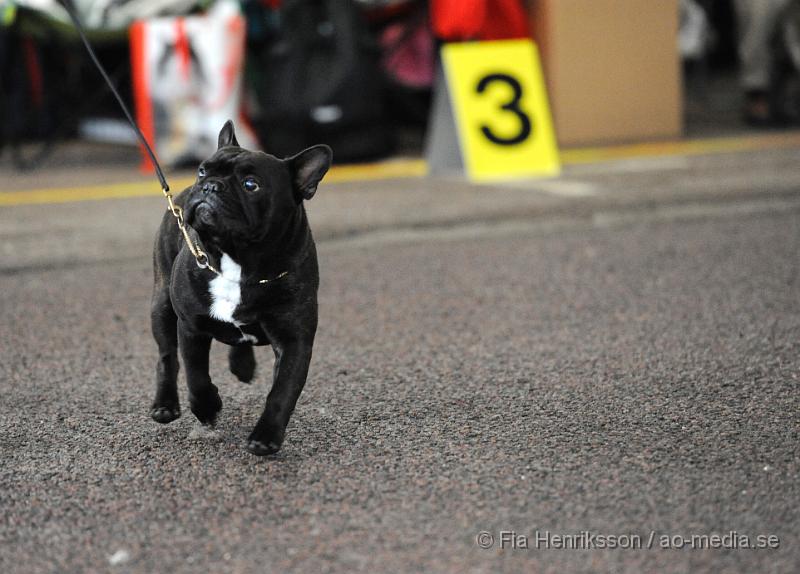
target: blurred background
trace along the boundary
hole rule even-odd
[[[797,2],[786,0],[697,0],[560,2],[556,0],[342,0],[218,0],[74,0],[96,50],[163,162],[172,167],[188,166],[211,153],[216,132],[226,117],[236,118],[244,144],[284,156],[319,141],[333,146],[339,163],[372,161],[394,156],[423,157],[439,48],[442,42],[533,37],[540,48],[558,141],[562,148],[714,136],[796,127],[800,118],[800,10]],[[56,0],[1,0],[0,5],[0,161],[3,169],[31,170],[51,162],[86,162],[86,149],[97,162],[130,162],[134,137]],[[78,141],[102,146],[69,148]]]
[[[233,117],[240,143],[285,156],[317,142],[331,145],[336,162],[306,207],[320,259],[319,324],[309,378],[279,456],[257,460],[242,448],[271,384],[272,352],[258,349],[259,370],[253,385],[242,385],[229,373],[223,344],[211,347],[211,375],[224,400],[216,442],[194,441],[185,385],[179,384],[185,415],[166,426],[148,418],[157,350],[149,330],[153,238],[167,205],[130,129],[57,1],[0,0],[0,572],[342,572],[532,572],[797,573],[800,562],[800,416],[800,0],[160,0],[74,0],[98,54],[165,166],[174,192],[194,183],[197,163],[213,152],[222,122]],[[436,114],[440,48],[447,42],[533,37],[539,48],[563,168],[557,177],[474,182],[463,173],[431,170],[430,134],[447,114]],[[730,533],[778,536],[780,549],[538,549],[534,532],[707,536]],[[477,547],[475,536],[505,531],[529,535],[531,550]]]

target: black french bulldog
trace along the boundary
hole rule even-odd
[[[156,392],[150,415],[158,423],[168,423],[181,416],[176,381],[179,368],[178,354],[180,350],[186,374],[191,411],[203,425],[213,425],[223,403],[209,375],[209,352],[212,338],[229,345],[229,369],[242,382],[251,382],[256,368],[253,345],[271,345],[275,355],[273,382],[262,414],[247,441],[247,449],[256,456],[276,453],[283,443],[286,427],[306,381],[318,319],[317,296],[319,277],[316,250],[302,201],[311,199],[332,161],[332,150],[324,145],[313,146],[284,161],[262,152],[252,152],[239,147],[232,123],[228,120],[218,136],[218,150],[199,167],[196,183],[175,197],[175,203],[183,208],[186,225],[220,275],[207,268],[201,268],[188,248],[171,212],[165,213],[154,246],[154,288],[151,313],[152,330],[160,351],[156,371]]]

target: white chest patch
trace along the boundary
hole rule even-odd
[[[231,257],[223,253],[220,264],[220,271],[223,276],[217,276],[209,282],[209,290],[212,301],[209,314],[214,319],[236,324],[232,316],[241,301],[241,288],[239,283],[241,276],[241,266],[234,261]]]
[[[258,341],[255,336],[244,333],[241,329],[242,323],[233,318],[236,309],[241,302],[241,286],[239,282],[241,278],[242,268],[231,257],[223,252],[220,264],[220,271],[222,275],[214,278],[209,284],[209,291],[212,300],[209,315],[215,319],[233,324],[238,328],[242,336],[240,343],[257,343]]]

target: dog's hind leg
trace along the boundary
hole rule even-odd
[[[157,288],[153,296],[151,310],[151,321],[152,331],[158,347],[159,356],[156,368],[156,391],[154,400],[151,407],[150,414],[155,421],[163,424],[171,422],[181,416],[177,386],[177,377],[179,368],[178,355],[177,318],[171,304],[168,288]]]
[[[230,371],[236,376],[238,380],[244,383],[251,383],[255,374],[256,364],[254,353],[253,346],[249,344],[236,345],[231,347],[228,355]]]

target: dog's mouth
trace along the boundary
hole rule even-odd
[[[192,198],[186,203],[184,216],[186,223],[198,233],[202,241],[208,241],[219,246],[224,244],[230,248],[230,243],[247,239],[248,230],[242,226],[239,220],[234,215],[232,206],[227,205],[214,196],[197,196]]]
[[[212,227],[216,219],[212,206],[208,203],[202,200],[195,208],[194,213],[194,217],[197,222],[205,226]]]
[[[211,204],[205,200],[201,200],[189,206],[186,215],[186,220],[189,225],[196,228],[213,228],[216,222],[215,210]]]

